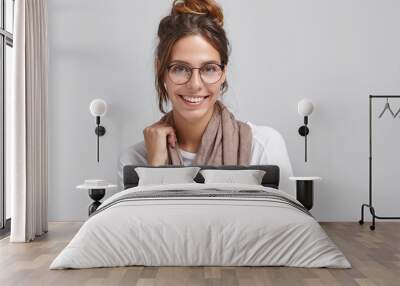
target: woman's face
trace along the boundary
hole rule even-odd
[[[188,121],[195,121],[202,118],[208,114],[212,113],[214,105],[220,94],[221,86],[224,82],[226,78],[226,66],[219,80],[213,84],[205,83],[200,76],[200,69],[193,69],[190,80],[184,84],[179,85],[172,81],[167,71],[165,77],[165,83],[169,99],[171,102],[174,112],[178,113],[177,115],[182,117]],[[200,35],[190,35],[178,40],[175,44],[172,50],[171,59],[169,65],[176,63],[183,63],[192,67],[198,68],[202,67],[205,63],[213,62],[221,65],[220,55],[218,51]]]

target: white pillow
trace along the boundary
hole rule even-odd
[[[205,169],[200,171],[205,180],[205,183],[233,183],[246,184],[261,185],[263,177],[267,171],[261,170],[252,169],[236,170],[209,169]]]
[[[160,168],[154,167],[136,167],[135,170],[138,175],[139,179],[138,186],[149,185],[159,185],[168,184],[191,183],[197,183],[193,180],[197,174],[201,167],[180,167],[172,168],[164,167]]]

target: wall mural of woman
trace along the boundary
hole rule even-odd
[[[281,188],[292,189],[288,177],[292,175],[292,169],[284,140],[278,131],[268,126],[258,126],[251,123],[237,120],[221,100],[228,89],[227,73],[231,47],[224,29],[224,18],[222,9],[214,0],[174,0],[170,14],[161,19],[158,29],[158,45],[155,52],[155,83],[159,109],[164,114],[161,119],[143,130],[144,140],[128,148],[120,157],[120,185],[122,185],[122,167],[127,164],[156,166],[165,165],[243,165],[274,164],[279,165],[281,173]],[[169,102],[172,108],[169,112],[165,111]]]

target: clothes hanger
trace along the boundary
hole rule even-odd
[[[390,105],[387,97],[386,99],[387,101],[385,105],[383,110],[379,116],[380,119],[386,111],[386,110],[390,110],[389,111],[392,115],[394,118],[395,116],[393,112],[390,107]],[[398,111],[396,114],[397,116]]]
[[[395,113],[394,117],[395,119],[400,112],[400,107],[399,110]]]

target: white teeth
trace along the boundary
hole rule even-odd
[[[181,96],[185,99],[184,100],[194,103],[198,103],[205,99],[205,97],[197,97]]]

